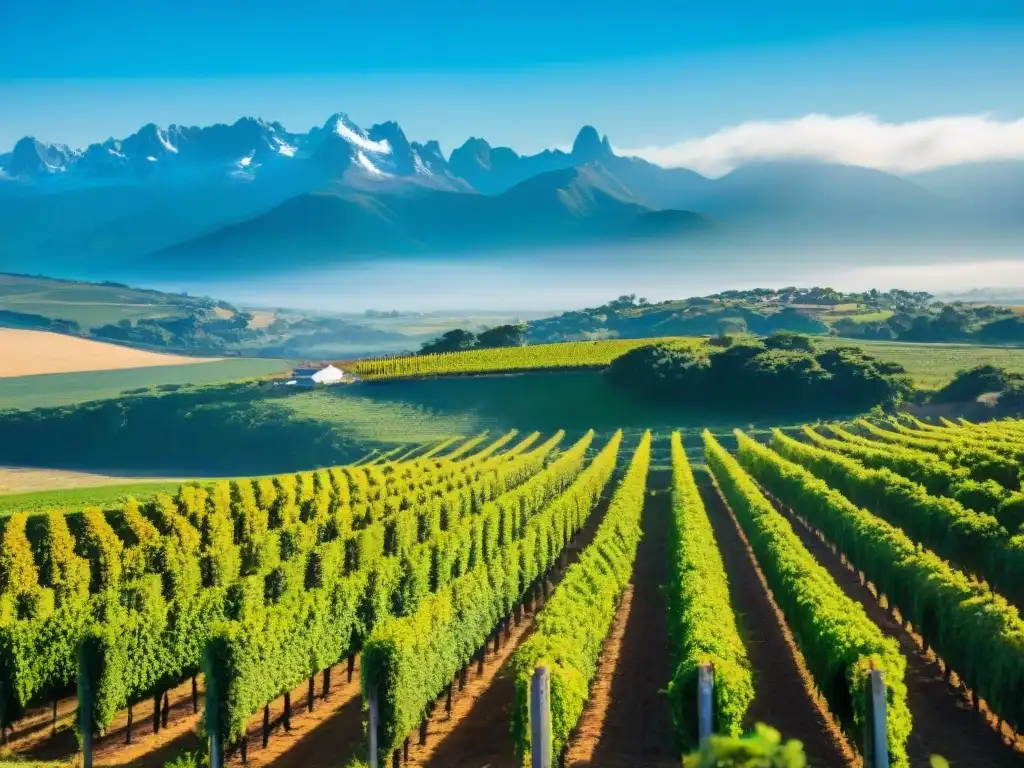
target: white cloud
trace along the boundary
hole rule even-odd
[[[810,159],[862,166],[893,172],[912,173],[961,163],[1024,158],[1024,119],[1002,122],[987,115],[939,117],[905,123],[885,123],[870,115],[859,114],[837,117],[812,114],[795,119],[771,122],[749,122],[726,128],[702,138],[687,140],[669,146],[634,149],[615,149],[618,154],[634,155],[666,167],[687,167],[709,176],[720,176],[745,162],[775,159]]]

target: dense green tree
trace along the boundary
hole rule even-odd
[[[1012,382],[1019,382],[1023,379],[1019,375],[1008,373],[1005,369],[992,365],[981,365],[970,369],[959,371],[953,380],[935,393],[932,398],[933,402],[966,402],[975,400],[979,395],[992,392],[1002,392],[1008,389]]]
[[[838,347],[816,354],[806,337],[775,336],[776,347],[765,342],[745,341],[724,348],[711,344],[696,348],[667,344],[656,344],[635,349],[616,359],[608,370],[608,378],[618,386],[639,395],[687,405],[699,404],[759,410],[803,410],[824,408],[837,411],[857,411],[899,403],[911,388],[911,383],[901,366],[882,362],[853,347]]]
[[[525,345],[527,334],[527,326],[523,324],[506,324],[485,330],[478,335],[477,340],[478,346],[486,348],[520,346]]]
[[[814,352],[815,350],[813,343],[810,338],[790,331],[777,331],[764,340],[764,344],[768,349],[789,350],[807,352]]]
[[[452,329],[431,341],[423,344],[421,348],[420,354],[431,354],[464,350],[472,348],[477,345],[477,338],[474,333],[461,329]]]

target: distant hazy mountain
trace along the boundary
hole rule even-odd
[[[1024,161],[1016,160],[967,164],[947,167],[910,176],[914,182],[938,195],[953,200],[975,211],[991,213],[998,216],[1013,217],[1019,222],[1024,220]]]
[[[906,179],[870,169],[811,162],[750,163],[716,180],[683,168],[663,168],[638,158],[616,155],[608,138],[589,125],[580,130],[570,151],[550,150],[527,156],[473,137],[446,158],[437,141],[412,142],[396,122],[384,122],[364,130],[342,112],[306,132],[290,132],[279,123],[250,118],[207,127],[146,125],[123,139],[109,139],[80,150],[23,137],[0,161],[0,269],[102,279],[125,276],[144,282],[150,269],[176,279],[204,271],[259,271],[276,266],[370,259],[399,254],[472,254],[483,259],[490,251],[591,242],[689,238],[698,232],[730,236],[735,233],[791,238],[808,236],[847,244],[859,237],[899,235],[936,243],[961,234],[981,240],[1024,230],[1024,163],[996,163],[947,169]]]
[[[147,266],[162,273],[192,265],[208,271],[280,268],[282,253],[294,267],[409,254],[469,254],[543,244],[552,245],[658,237],[683,237],[712,232],[714,226],[704,217],[684,211],[655,211],[637,202],[601,166],[593,164],[539,174],[500,194],[490,196],[424,188],[413,190],[340,190],[297,195],[259,216],[164,250],[154,255]]]
[[[695,209],[721,219],[775,229],[797,226],[819,230],[836,227],[869,231],[879,229],[925,228],[939,224],[955,212],[956,206],[908,181],[886,173],[867,168],[810,162],[779,161],[750,164],[741,167],[705,186],[685,202]]]

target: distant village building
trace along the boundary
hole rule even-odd
[[[293,370],[292,379],[297,387],[306,388],[314,388],[317,384],[328,385],[339,383],[343,380],[343,371],[332,365],[328,365],[322,368],[301,368]]]

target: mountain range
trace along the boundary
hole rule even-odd
[[[717,179],[616,154],[608,138],[589,125],[580,130],[570,151],[550,150],[528,156],[472,137],[446,157],[437,141],[411,142],[397,122],[379,123],[365,130],[341,112],[306,133],[289,132],[279,123],[250,118],[206,127],[146,125],[130,136],[75,149],[24,137],[0,161],[0,270],[44,272],[59,276],[98,278],[178,278],[194,273],[253,274],[356,261],[441,255],[475,259],[512,250],[611,244],[624,249],[651,243],[703,243],[741,233],[756,238],[812,235],[840,240],[858,236],[929,238],[1020,236],[1024,219],[1024,163],[995,163],[956,167],[904,178],[867,168],[801,161],[751,162]]]

